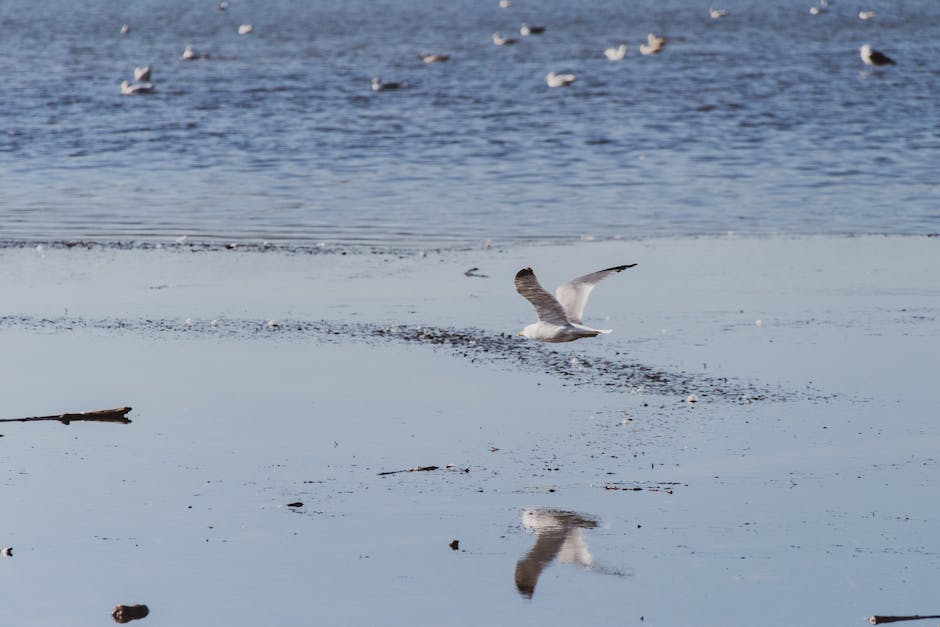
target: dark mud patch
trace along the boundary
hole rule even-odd
[[[199,336],[239,339],[264,338],[278,339],[309,338],[332,343],[352,341],[367,342],[394,342],[423,345],[446,350],[473,363],[498,363],[511,365],[513,369],[549,374],[563,381],[566,385],[587,386],[613,391],[674,397],[683,404],[692,394],[698,401],[715,400],[739,403],[829,398],[820,394],[785,390],[781,387],[723,377],[714,377],[682,371],[670,372],[632,361],[585,355],[510,335],[474,328],[457,329],[422,326],[384,326],[375,324],[322,321],[234,319],[206,320],[90,318],[46,318],[30,316],[1,316],[0,326],[59,331],[90,329],[150,335]]]

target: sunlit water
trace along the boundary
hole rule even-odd
[[[163,240],[186,234],[195,239],[355,243],[411,247],[472,245],[489,238],[500,242],[717,233],[923,233],[940,231],[938,168],[940,143],[940,3],[928,0],[866,2],[877,18],[860,22],[856,3],[837,2],[824,15],[809,15],[810,2],[724,2],[731,15],[718,21],[708,18],[707,3],[679,0],[635,2],[516,2],[507,10],[490,1],[344,2],[236,1],[223,13],[211,1],[155,0],[130,3],[9,0],[0,4],[4,35],[0,42],[0,190],[0,240],[97,239],[107,241]],[[144,64],[152,64],[156,95],[121,96],[119,84]],[[547,26],[546,33],[500,49],[489,39],[494,30],[516,38],[521,21]],[[865,42],[897,59],[898,66],[866,71],[856,49]],[[637,50],[650,30],[670,37],[663,54],[643,58]],[[572,71],[579,77],[570,89],[548,89],[543,78],[548,71]],[[371,92],[372,76],[407,83],[399,92]],[[631,47],[623,62],[608,62],[602,49],[624,41]],[[178,60],[187,43],[210,58],[191,63]],[[419,52],[450,53],[448,63],[425,65]],[[241,22],[255,25],[248,37],[236,34]]]

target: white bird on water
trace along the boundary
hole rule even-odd
[[[709,12],[711,19],[719,19],[728,15],[730,13],[726,10],[713,8],[710,8]]]
[[[132,84],[125,80],[121,84],[121,91],[122,95],[132,95],[153,93],[154,87],[152,83],[145,82],[141,83],[134,83]]]
[[[241,24],[238,28],[238,35],[244,35],[249,34],[253,32],[253,25],[245,23],[246,24]]]
[[[879,51],[872,49],[868,43],[859,48],[862,61],[867,65],[872,66],[895,65],[895,61],[886,55]]]
[[[538,317],[538,321],[525,327],[518,335],[540,341],[558,343],[610,333],[612,331],[591,328],[582,324],[583,312],[589,296],[595,285],[611,274],[620,272],[637,264],[627,264],[602,270],[573,279],[559,286],[554,297],[540,285],[531,268],[524,268],[517,273],[514,279],[516,290],[534,306]]]
[[[544,33],[546,27],[538,26],[529,26],[527,23],[523,22],[520,27],[520,35],[525,36],[536,35]]]
[[[858,20],[869,20],[875,17],[876,15],[875,11],[867,10],[860,10],[858,13]]]
[[[604,51],[605,56],[608,60],[613,61],[622,60],[625,56],[627,52],[628,48],[626,44],[621,44],[615,48],[614,47],[606,48]]]
[[[499,32],[494,32],[492,36],[493,43],[497,46],[501,46],[512,45],[518,43],[518,40],[514,38],[505,38],[501,36]]]
[[[576,76],[570,73],[566,74],[557,74],[554,72],[549,72],[546,76],[546,82],[548,86],[554,88],[568,86],[576,80]]]
[[[658,36],[653,33],[648,33],[647,43],[640,46],[640,52],[644,55],[650,55],[660,53],[665,46],[667,41],[666,36]]]
[[[184,50],[180,57],[181,60],[196,60],[200,58],[200,57],[191,46],[187,45]]]
[[[404,83],[394,82],[383,82],[379,77],[373,77],[372,80],[372,90],[377,92],[380,91],[396,90],[402,87]]]
[[[143,67],[134,67],[134,81],[151,81],[151,67],[152,66],[148,65]]]
[[[424,62],[428,64],[441,62],[445,62],[449,60],[450,56],[446,54],[437,54],[421,53],[419,56]]]

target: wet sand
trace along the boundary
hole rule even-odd
[[[869,614],[935,613],[938,551],[936,367],[940,346],[940,239],[923,237],[788,238],[720,237],[386,255],[294,250],[120,250],[94,246],[0,249],[2,417],[9,418],[132,405],[131,424],[0,424],[4,520],[0,545],[15,551],[0,561],[6,623],[26,625],[101,625],[115,604],[147,603],[151,614],[140,624],[247,625],[298,622],[322,624],[613,624],[708,625],[863,624]],[[513,334],[533,320],[530,306],[512,289],[514,271],[531,264],[546,287],[600,267],[637,262],[639,266],[605,281],[593,293],[585,322],[614,329],[612,335],[563,345],[534,345]],[[570,521],[553,530],[522,522],[533,509],[541,521]],[[377,474],[432,465],[436,471]]]

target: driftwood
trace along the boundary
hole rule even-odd
[[[380,476],[402,473],[409,472],[414,472],[431,471],[439,469],[439,466],[431,466],[415,467],[403,469],[404,470],[387,471],[376,473]]]
[[[872,624],[879,624],[912,620],[935,619],[940,618],[940,615],[928,615],[890,616],[884,616],[874,615],[869,618],[869,622]]]
[[[13,422],[54,421],[58,421],[65,425],[69,425],[73,421],[82,421],[113,422],[125,424],[132,423],[125,415],[131,411],[131,406],[118,408],[76,413],[65,413],[58,415],[32,417],[11,419],[0,419],[0,423]]]

